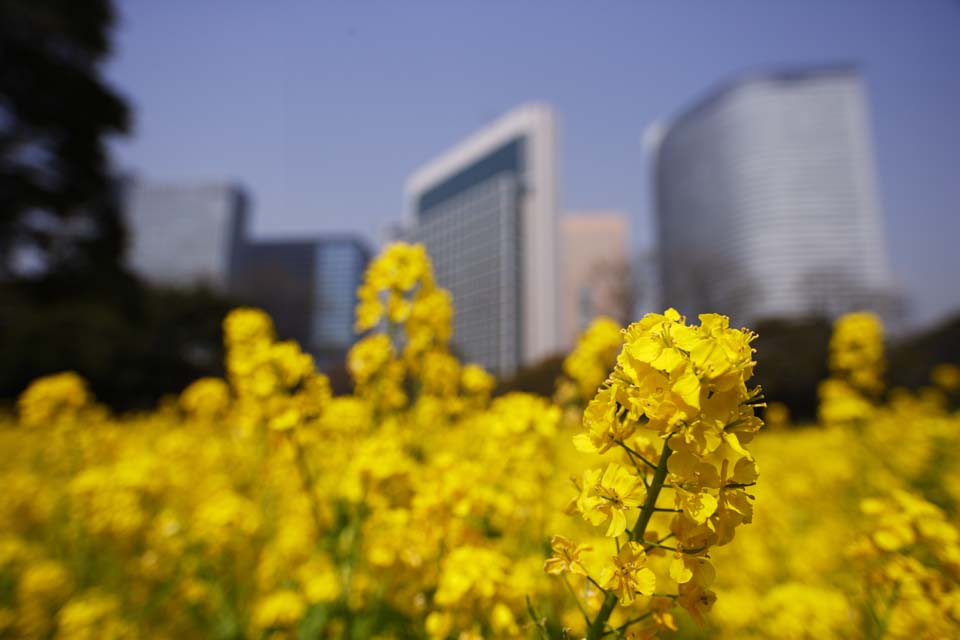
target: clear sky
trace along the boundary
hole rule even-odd
[[[880,189],[893,271],[907,294],[914,322],[927,323],[960,305],[960,0],[752,2],[416,1],[259,2],[236,0],[117,0],[121,19],[107,76],[135,109],[135,133],[114,145],[119,166],[149,180],[233,180],[245,186],[253,197],[256,236],[289,235],[334,230],[358,231],[375,241],[381,228],[401,215],[403,179],[417,166],[508,109],[530,99],[551,103],[560,114],[564,210],[617,209],[630,215],[635,250],[651,247],[651,168],[640,141],[646,126],[689,105],[718,83],[747,70],[853,61],[862,67],[870,97]]]

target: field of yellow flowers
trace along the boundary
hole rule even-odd
[[[829,353],[832,377],[821,384],[821,423],[791,428],[787,408],[767,400],[749,382],[756,364],[751,331],[731,328],[724,316],[705,314],[692,324],[673,310],[647,316],[623,330],[608,318],[595,321],[569,356],[552,400],[516,392],[492,399],[494,379],[478,366],[459,363],[449,350],[452,313],[450,296],[436,285],[423,247],[394,243],[371,265],[361,290],[356,325],[366,335],[347,356],[354,394],[333,397],[327,380],[295,343],[276,341],[270,318],[255,309],[237,309],[224,322],[227,379],[202,379],[150,413],[115,416],[98,404],[76,374],[64,373],[37,380],[20,397],[15,416],[0,417],[0,638],[110,639],[115,638],[455,638],[932,638],[960,638],[960,414],[955,410],[960,369],[946,364],[933,371],[934,386],[915,392],[884,389],[882,325],[869,313],[839,319]]]

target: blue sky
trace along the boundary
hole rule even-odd
[[[511,2],[495,0],[463,2],[293,2],[120,0],[115,52],[107,76],[135,109],[135,134],[114,144],[118,166],[151,180],[234,180],[246,186],[254,199],[254,233],[263,236],[343,230],[360,232],[374,241],[381,228],[400,217],[403,180],[415,167],[513,106],[532,99],[550,102],[561,116],[562,199],[565,210],[617,209],[630,215],[635,249],[650,248],[652,199],[649,163],[640,141],[646,126],[674,114],[729,77],[748,70],[853,61],[862,67],[870,97],[880,190],[893,270],[907,294],[914,322],[926,323],[960,306],[960,251],[955,250],[960,231],[960,1],[650,2]]]

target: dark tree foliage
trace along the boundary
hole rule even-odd
[[[109,33],[115,19],[109,0],[0,0],[0,278],[9,279],[18,275],[15,260],[27,250],[44,273],[72,271],[103,272],[105,267],[118,265],[125,239],[111,184],[105,136],[128,131],[129,113],[125,102],[101,80],[98,68],[110,51]]]
[[[141,289],[136,296],[137,314],[132,316],[119,307],[94,299],[69,298],[53,303],[39,303],[31,296],[3,290],[4,309],[0,317],[0,407],[10,404],[34,378],[65,370],[75,370],[88,381],[97,399],[118,410],[151,408],[162,396],[178,393],[198,377],[223,374],[221,322],[234,303],[208,290]]]
[[[955,314],[949,318],[922,333],[906,337],[893,343],[889,350],[887,368],[887,379],[890,386],[902,386],[908,388],[915,388],[930,384],[930,372],[935,365],[945,363],[960,364],[960,315]]]
[[[818,402],[817,385],[828,376],[828,347],[833,325],[826,318],[812,318],[804,320],[792,320],[774,319],[763,321],[752,327],[759,336],[753,345],[757,352],[755,357],[758,362],[752,382],[761,385],[769,402],[783,402],[789,407],[794,420],[802,421],[811,420],[816,417]]]
[[[783,402],[788,405],[795,420],[801,422],[815,419],[818,405],[817,386],[828,375],[829,343],[833,324],[824,318],[798,321],[772,320],[761,322],[754,328],[760,336],[755,343],[758,363],[754,380],[761,385],[768,400]],[[930,372],[939,363],[960,363],[960,316],[955,316],[936,326],[895,340],[887,340],[885,381],[889,389],[897,386],[914,389],[930,384]]]
[[[9,405],[33,378],[65,370],[74,370],[87,379],[98,399],[118,409],[147,408],[165,394],[178,392],[195,378],[222,372],[221,322],[231,302],[206,290],[179,291],[150,288],[127,273],[123,265],[124,234],[121,185],[109,167],[107,137],[127,132],[131,115],[123,100],[102,80],[99,68],[109,53],[114,14],[110,0],[0,0],[0,355],[0,405]]]
[[[501,395],[512,392],[526,392],[536,394],[545,397],[551,397],[555,390],[556,382],[562,372],[562,367],[565,355],[554,355],[546,358],[537,363],[520,369],[511,377],[499,380],[494,395]]]
[[[817,415],[819,383],[828,377],[829,344],[833,323],[825,318],[794,319],[770,319],[761,321],[753,328],[759,336],[755,343],[757,365],[752,382],[761,385],[768,400],[782,402],[789,406],[794,422],[801,424],[815,420]],[[887,351],[887,369],[885,378],[889,387],[900,386],[914,390],[930,383],[930,371],[939,363],[960,363],[960,315],[956,315],[937,326],[889,343]],[[518,371],[513,377],[499,381],[497,394],[513,391],[525,391],[547,396],[552,394],[555,381],[562,371],[562,358],[554,357]]]

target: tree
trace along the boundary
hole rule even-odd
[[[123,309],[92,296],[59,297],[48,303],[37,304],[34,295],[20,295],[16,289],[4,291],[0,319],[0,412],[17,397],[34,378],[66,370],[76,371],[88,381],[96,398],[116,409],[147,409],[164,395],[179,392],[199,376],[222,375],[221,322],[235,302],[206,288],[198,287],[191,289],[150,288],[136,291],[138,312],[132,316]]]
[[[16,279],[32,273],[95,272],[118,267],[125,238],[114,186],[110,178],[105,136],[128,131],[130,114],[123,100],[100,79],[98,68],[110,51],[108,35],[115,19],[110,0],[0,0],[0,280]]]
[[[125,232],[121,214],[121,185],[111,174],[107,145],[108,136],[128,132],[130,116],[126,103],[101,79],[100,67],[109,53],[114,14],[110,0],[0,0],[0,310],[0,403],[19,394],[33,377],[73,369],[89,380],[97,397],[119,408],[146,406],[163,394],[178,391],[195,377],[217,372],[220,367],[220,320],[232,303],[208,291],[165,291],[146,287],[122,267]]]

